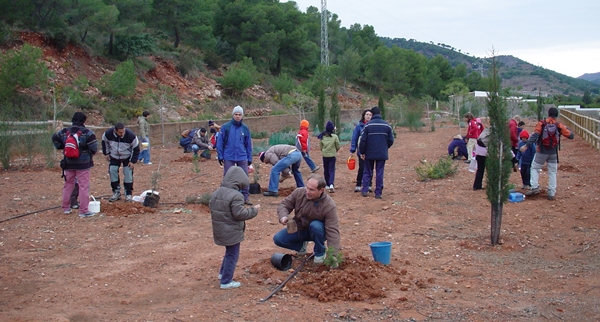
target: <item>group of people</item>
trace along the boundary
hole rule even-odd
[[[68,143],[69,136],[74,136],[78,152],[76,157],[65,155],[61,163],[65,180],[62,196],[62,209],[64,214],[70,214],[73,209],[79,209],[79,217],[90,217],[96,215],[89,210],[90,170],[94,166],[93,157],[98,151],[98,141],[94,132],[85,127],[87,116],[81,112],[75,112],[72,118],[72,126],[60,130],[53,134],[52,139],[55,148],[61,150],[68,148],[74,148],[72,143]],[[104,132],[101,139],[101,146],[102,152],[109,164],[109,172],[112,195],[108,200],[112,202],[121,199],[121,188],[119,170],[123,166],[123,185],[127,202],[133,201],[133,174],[134,164],[141,160],[145,164],[150,164],[149,139],[149,128],[146,119],[150,114],[145,110],[139,120],[141,134],[139,138],[121,122],[117,123],[111,128]],[[79,196],[79,202],[73,202],[73,195]],[[143,145],[142,153],[140,153],[140,141]],[[74,194],[74,189],[79,190]]]
[[[557,121],[559,110],[555,107],[550,107],[548,111],[548,117],[539,121],[531,134],[523,128],[525,124],[517,114],[508,123],[513,157],[511,161],[514,172],[520,171],[522,183],[521,189],[526,190],[525,196],[540,194],[539,181],[539,174],[543,165],[547,163],[548,173],[548,186],[547,197],[550,201],[555,199],[556,189],[556,177],[558,166],[558,150],[560,146],[556,144],[560,139],[560,135],[570,139],[574,139],[574,133],[563,124]],[[473,190],[482,190],[490,136],[490,128],[482,125],[479,119],[475,119],[471,113],[466,113],[465,118],[468,124],[468,128],[466,138],[458,135],[453,138],[448,146],[448,154],[455,159],[461,159],[465,156],[466,162],[471,162],[470,157],[474,154],[477,168],[473,185]],[[475,143],[473,153],[469,148],[471,141]],[[555,143],[547,144],[547,140]],[[547,134],[549,128],[551,133]]]

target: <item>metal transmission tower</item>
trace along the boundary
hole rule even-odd
[[[325,66],[329,66],[329,60],[328,39],[328,30],[327,25],[328,17],[327,4],[326,0],[321,0],[321,64]]]

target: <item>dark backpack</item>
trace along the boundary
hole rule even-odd
[[[541,145],[546,149],[554,149],[558,146],[560,133],[558,128],[557,123],[548,123],[545,121],[543,121],[542,133],[541,138]]]
[[[190,130],[187,136],[181,138],[179,143],[184,149],[186,152],[189,148],[191,143],[192,143],[194,135],[195,135],[198,130],[197,128],[195,129]]]
[[[67,138],[66,139],[63,153],[65,157],[71,159],[75,159],[79,158],[81,153],[80,148],[80,138],[83,136],[81,131],[74,133],[69,130],[66,133]]]

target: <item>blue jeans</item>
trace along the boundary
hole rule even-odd
[[[200,156],[208,160],[210,160],[211,156],[210,150],[209,149],[205,149],[201,152]],[[195,156],[196,156],[201,149],[198,145],[194,144],[192,144],[192,150]]]
[[[224,160],[224,170],[223,175],[225,175],[230,167],[236,165],[242,168],[246,174],[247,176],[248,174],[248,161],[246,160],[240,161],[236,161]],[[249,187],[247,187],[243,189],[241,191],[244,197],[244,200],[247,201],[249,197]]]
[[[302,153],[302,155],[306,163],[312,171],[316,168],[316,166],[312,159],[310,157],[308,153],[309,152],[304,152],[306,153]]]
[[[278,188],[280,175],[283,170],[291,166],[292,172],[294,176],[296,183],[296,187],[304,187],[302,176],[299,170],[300,164],[303,155],[299,151],[295,151],[290,153],[285,157],[277,162],[272,168],[270,173],[270,177],[268,190],[274,192],[278,192]]]
[[[290,234],[287,233],[287,228],[283,229],[277,233],[273,238],[275,244],[280,247],[296,251],[300,251],[305,241],[314,241],[314,256],[323,256],[326,250],[325,245],[326,238],[325,233],[325,226],[323,221],[315,220],[310,223],[308,230],[298,230],[297,232]]]
[[[220,284],[226,284],[230,283],[233,279],[234,272],[239,258],[240,248],[240,243],[230,246],[226,246],[226,250],[219,273],[221,276]]]
[[[373,168],[375,167],[376,178],[375,183],[376,186],[374,192],[376,196],[381,196],[382,194],[384,178],[384,174],[385,160],[376,160],[366,159],[365,164],[362,182],[362,193],[367,193],[369,189],[369,184],[371,183],[374,170]]]
[[[138,161],[143,161],[144,164],[148,164],[150,161],[150,144],[149,139],[148,137],[144,138],[140,137],[140,150],[141,150],[138,157]],[[141,144],[143,142],[147,142],[148,144],[148,148],[144,150],[142,149]]]

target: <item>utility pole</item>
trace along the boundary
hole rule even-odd
[[[329,60],[328,39],[328,30],[327,25],[328,17],[327,4],[326,0],[321,0],[321,64],[325,66],[329,66]]]

